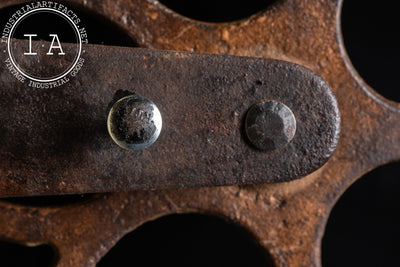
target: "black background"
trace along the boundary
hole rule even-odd
[[[258,266],[272,266],[267,253],[258,247],[252,236],[243,229],[214,216],[190,214],[188,215],[174,215],[146,224],[124,238],[102,261],[99,266]],[[333,210],[328,223],[322,246],[322,262],[324,267],[343,266],[400,266],[398,256],[399,252],[400,222],[398,215],[400,199],[400,163],[392,163],[372,171],[354,184],[341,198]],[[400,101],[400,91],[397,83],[399,67],[399,18],[396,1],[380,1],[344,0],[342,19],[343,40],[353,65],[366,82],[380,94],[394,101]],[[256,0],[252,1],[205,0],[201,1],[173,0],[162,0],[163,3],[182,14],[195,19],[212,22],[231,21],[244,18],[279,1]],[[47,266],[58,257],[49,245],[30,249],[1,240],[0,245],[0,266]],[[136,46],[135,42],[105,19],[82,10],[79,15],[84,17],[90,36],[89,43]],[[45,205],[53,198],[36,199],[27,198],[18,201],[26,204]],[[0,16],[1,25],[10,12],[2,10]],[[60,205],[70,201],[66,198],[56,202]],[[73,196],[73,201],[79,200],[79,196]]]

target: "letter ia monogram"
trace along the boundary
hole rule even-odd
[[[46,54],[47,55],[53,55],[52,49],[58,49],[61,51],[57,54],[60,55],[65,55],[65,53],[64,53],[61,45],[57,34],[49,34],[50,37],[53,37],[49,50]],[[37,37],[37,35],[35,34],[24,34],[24,36],[29,38],[29,52],[23,54],[26,55],[37,55],[37,53],[32,51],[32,37]],[[54,42],[57,42],[58,45],[54,45]]]

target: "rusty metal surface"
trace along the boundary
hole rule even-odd
[[[0,196],[37,195],[41,194],[106,192],[136,189],[158,189],[206,186],[259,184],[288,181],[301,177],[316,170],[323,165],[335,150],[339,131],[339,116],[336,102],[326,82],[306,68],[284,61],[216,55],[206,55],[111,47],[84,46],[87,54],[85,68],[79,76],[63,87],[50,89],[33,89],[18,81],[5,70],[0,75],[0,105],[5,108],[0,112]],[[117,92],[129,91],[152,99],[161,111],[164,128],[156,144],[144,150],[136,151],[122,149],[113,142],[107,132],[106,125],[109,108]],[[283,148],[269,153],[252,148],[245,139],[242,132],[244,116],[253,104],[266,99],[272,99],[286,103],[295,114],[297,127],[293,140]],[[22,41],[21,50],[25,47]],[[6,60],[0,56],[0,61]]]
[[[58,266],[94,266],[101,258],[122,236],[145,222],[167,214],[191,212],[208,212],[227,217],[249,229],[257,238],[261,245],[270,252],[277,266],[320,266],[320,244],[326,222],[331,208],[346,188],[364,173],[381,164],[400,159],[400,105],[386,100],[379,96],[363,82],[351,65],[342,46],[339,22],[341,0],[282,0],[267,10],[239,23],[219,24],[203,24],[185,19],[164,8],[155,1],[125,0],[116,2],[110,0],[102,1],[98,0],[84,1],[73,1],[105,16],[127,30],[142,47],[225,54],[253,56],[286,60],[309,68],[326,80],[337,99],[341,118],[341,134],[336,151],[323,167],[301,179],[285,183],[241,187],[237,186],[153,191],[140,191],[109,194],[91,201],[66,207],[38,208],[14,205],[2,202],[0,206],[0,237],[26,244],[51,243],[58,249],[60,256]],[[18,1],[2,1],[0,7],[8,5]]]

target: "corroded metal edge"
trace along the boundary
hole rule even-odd
[[[228,217],[248,228],[271,254],[278,266],[320,266],[320,243],[329,213],[335,202],[349,185],[368,170],[387,162],[400,159],[399,106],[371,96],[370,90],[357,80],[344,61],[344,56],[339,44],[338,19],[339,1],[321,0],[290,0],[282,1],[266,12],[240,24],[226,24],[215,27],[204,27],[182,20],[178,20],[146,1],[88,1],[73,1],[82,4],[88,8],[104,15],[128,30],[138,39],[143,47],[266,57],[288,60],[306,66],[322,76],[329,84],[337,98],[342,117],[340,142],[332,158],[319,170],[300,180],[285,183],[262,186],[212,188],[124,193],[113,194],[89,204],[60,208],[38,208],[21,207],[2,203],[0,215],[1,235],[23,243],[39,240],[55,244],[60,252],[59,266],[93,266],[123,235],[149,220],[171,213],[200,212],[210,212]],[[2,3],[11,4],[11,0]]]

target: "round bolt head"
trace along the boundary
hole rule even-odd
[[[247,114],[245,122],[245,128],[246,134],[250,142],[256,147],[261,150],[272,151],[282,148],[288,144],[294,137],[296,130],[296,120],[292,110],[284,104],[280,102],[272,100],[261,102],[256,104],[251,107]]]
[[[129,95],[117,101],[112,107],[109,113],[107,123],[109,133],[112,139],[121,147],[127,149],[140,150],[148,147],[156,141],[161,131],[162,125],[162,119],[160,111],[152,101],[144,97],[136,95]]]

